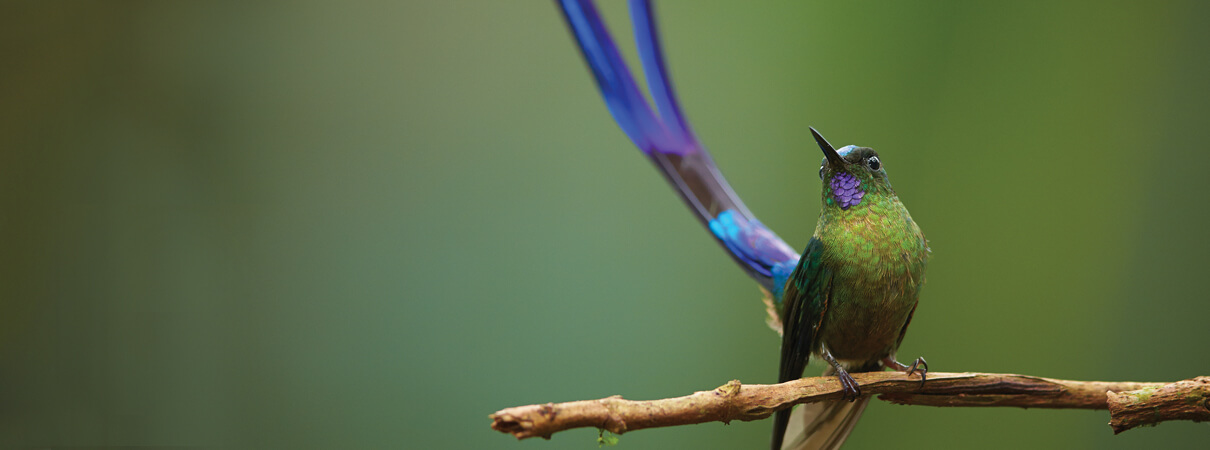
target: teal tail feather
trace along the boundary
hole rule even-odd
[[[618,124],[638,149],[644,153],[679,194],[689,208],[744,271],[771,292],[778,295],[799,257],[793,249],[755,217],[734,192],[692,130],[679,104],[668,72],[652,6],[648,0],[630,0],[630,6],[636,44],[655,109],[645,100],[594,4],[591,0],[558,0],[564,17],[599,88],[606,105]]]

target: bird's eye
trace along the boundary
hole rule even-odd
[[[819,176],[821,180],[823,179],[824,175],[824,167],[822,164],[819,170]]]
[[[879,158],[876,156],[870,156],[866,161],[868,167],[872,170],[878,170],[882,167]]]

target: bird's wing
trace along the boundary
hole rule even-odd
[[[699,219],[745,271],[772,292],[778,295],[799,257],[793,249],[752,215],[730,187],[705,149],[701,146],[682,113],[667,71],[650,1],[631,0],[630,8],[636,42],[652,98],[658,109],[658,116],[651,108],[639,89],[591,0],[558,0],[565,18],[596,81],[610,111],[618,124],[639,149],[648,156]]]
[[[813,237],[809,242],[800,260],[786,284],[783,300],[783,330],[779,376],[778,383],[800,379],[810,356],[817,345],[816,335],[830,300],[832,273],[823,260],[824,245],[817,237]],[[773,449],[780,449],[790,417],[790,409],[784,409],[775,414],[773,437]]]

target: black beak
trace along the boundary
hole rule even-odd
[[[840,169],[845,167],[845,161],[836,151],[830,143],[817,131],[813,127],[809,127],[814,137],[829,163],[836,169]]]

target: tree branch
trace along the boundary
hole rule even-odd
[[[1199,377],[1160,386],[1150,386],[1126,392],[1108,392],[1108,406],[1111,416],[1110,424],[1116,434],[1138,426],[1152,426],[1166,420],[1190,420],[1195,422],[1210,421],[1210,377]]]
[[[1168,420],[1210,421],[1210,376],[1168,384],[1161,383],[1074,381],[1010,374],[968,373],[929,373],[923,388],[918,376],[909,377],[897,372],[852,373],[865,395],[879,395],[880,399],[899,404],[938,406],[1011,406],[1027,408],[1084,409],[1109,409],[1115,433]],[[798,404],[842,399],[842,388],[835,376],[802,379],[775,385],[742,385],[737,379],[712,390],[674,398],[646,401],[633,401],[614,396],[603,399],[521,406],[501,410],[491,415],[493,429],[521,439],[536,437],[550,438],[553,433],[575,428],[593,427],[619,434],[640,429],[733,420],[751,421],[767,418],[776,411]]]

